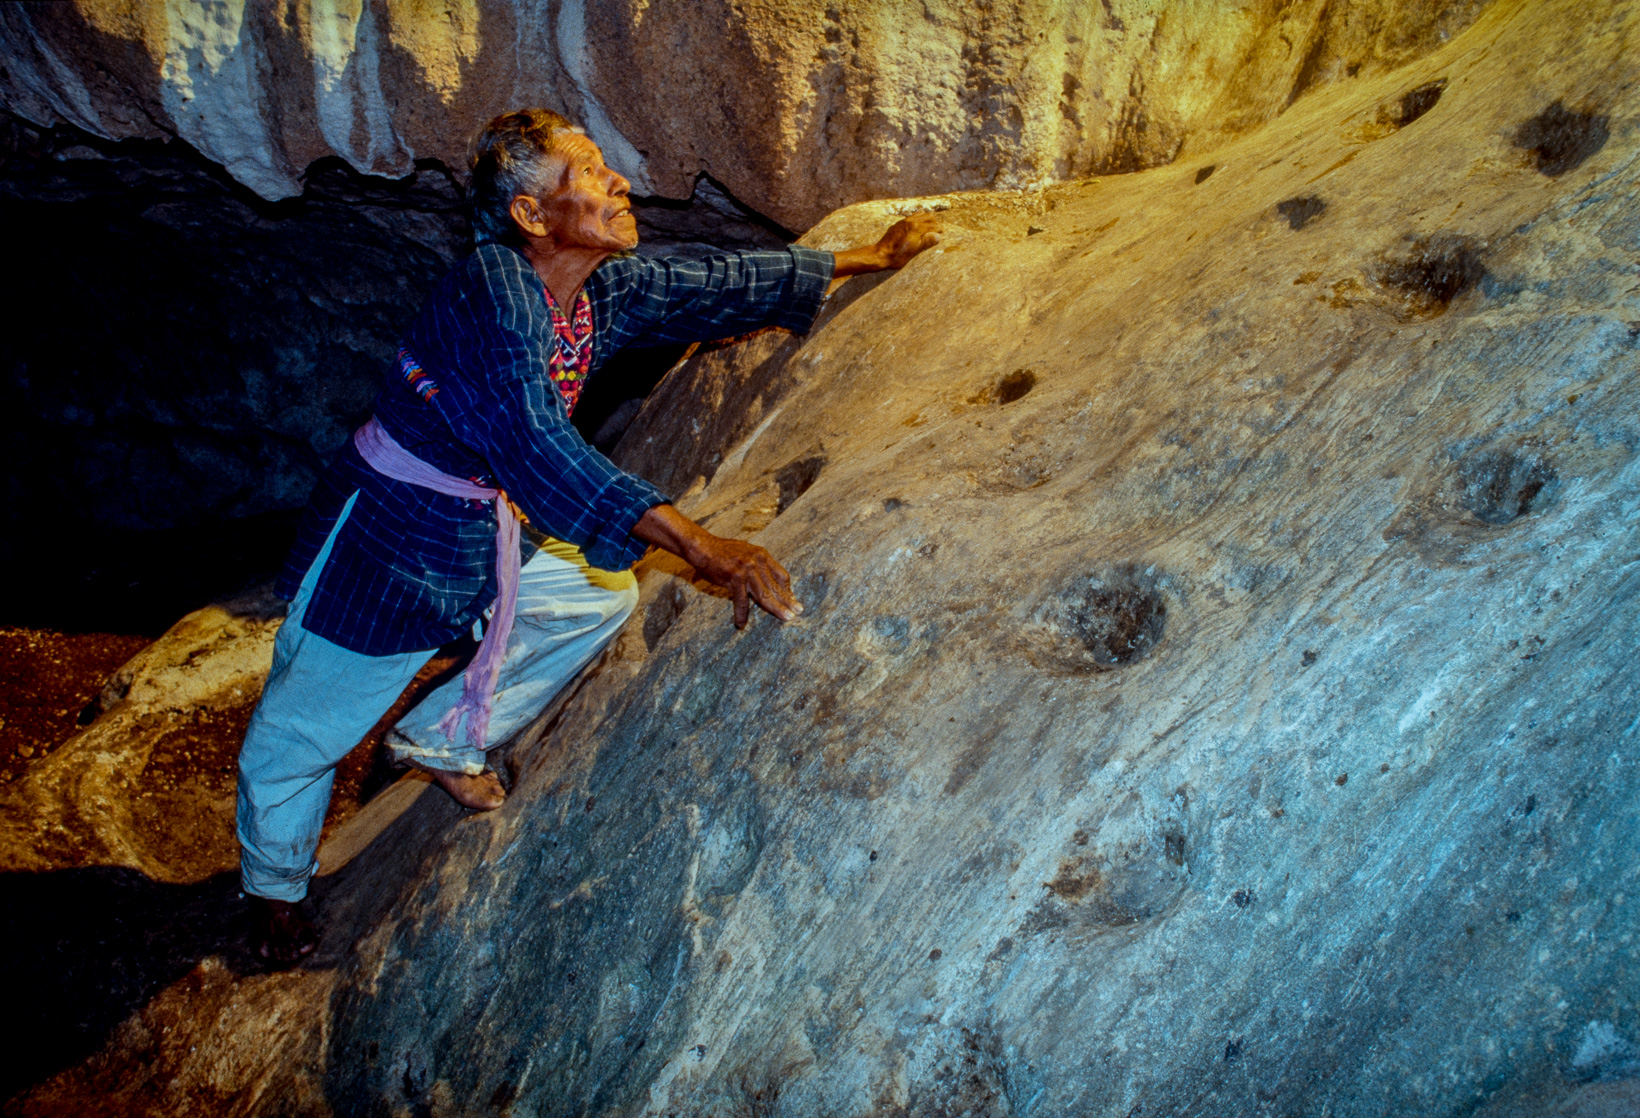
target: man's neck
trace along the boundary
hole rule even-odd
[[[569,312],[587,278],[611,253],[603,250],[561,246],[547,239],[527,239],[522,251],[559,307]]]

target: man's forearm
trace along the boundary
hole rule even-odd
[[[854,275],[885,270],[891,266],[881,245],[875,244],[845,250],[834,254],[834,278],[841,278]]]
[[[713,537],[669,503],[650,508],[631,531],[632,536],[676,555],[693,566],[698,566],[697,560],[705,543]]]

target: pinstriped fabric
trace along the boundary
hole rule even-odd
[[[551,378],[549,356],[555,333],[541,282],[526,258],[509,247],[485,244],[448,275],[411,326],[403,344],[421,375],[412,383],[395,367],[376,403],[376,416],[400,446],[443,472],[504,488],[537,530],[580,547],[594,567],[618,570],[641,558],[647,546],[629,534],[645,511],[669,499],[651,484],[616,467],[581,439]],[[489,504],[448,497],[380,476],[361,461],[350,441],[317,486],[278,589],[289,598],[317,554],[348,495],[361,494],[337,538],[302,620],[303,628],[352,651],[381,656],[436,647],[468,630],[494,598],[494,512]],[[586,283],[594,324],[592,376],[623,346],[711,340],[774,324],[802,333],[812,324],[832,275],[832,254],[794,248],[775,252],[726,253],[701,260],[622,257],[606,261]]]

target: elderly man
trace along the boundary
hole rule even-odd
[[[896,223],[877,244],[834,254],[810,250],[728,253],[701,260],[654,260],[626,254],[638,242],[625,179],[605,165],[598,147],[560,115],[533,108],[493,119],[474,142],[471,199],[477,249],[444,280],[408,331],[372,420],[357,432],[316,490],[280,587],[292,605],[276,640],[273,666],[241,751],[237,825],[244,891],[252,897],[255,948],[268,959],[286,964],[313,950],[317,931],[294,907],[306,894],[336,764],[375,724],[442,644],[482,627],[483,639],[466,674],[436,690],[392,730],[387,740],[398,762],[425,770],[462,805],[480,811],[501,806],[505,789],[485,764],[486,751],[521,729],[615,634],[638,601],[630,566],[652,545],[672,552],[733,596],[735,625],[745,626],[752,602],[785,622],[801,612],[785,569],[761,546],[713,535],[680,514],[656,487],[618,469],[583,442],[569,420],[586,380],[622,346],[708,340],[772,324],[803,333],[813,322],[832,278],[899,267],[939,238],[929,218]],[[551,540],[526,558],[518,529],[519,513]]]

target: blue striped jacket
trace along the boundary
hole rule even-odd
[[[641,558],[647,546],[629,533],[647,509],[669,501],[655,486],[616,467],[581,439],[550,376],[549,353],[555,339],[541,281],[525,257],[510,247],[484,243],[444,279],[405,335],[404,347],[421,368],[413,380],[394,368],[375,404],[376,418],[406,450],[447,473],[504,488],[537,530],[582,547],[593,566],[618,570]],[[317,485],[277,590],[292,598],[349,496],[358,493],[300,622],[305,629],[356,653],[383,655],[435,648],[466,632],[495,598],[495,516],[492,504],[449,497],[380,476],[360,459],[350,440]],[[832,254],[795,247],[784,251],[729,253],[698,259],[625,256],[606,260],[586,282],[595,324],[591,376],[621,347],[711,340],[772,324],[805,333],[818,312],[833,271]]]

